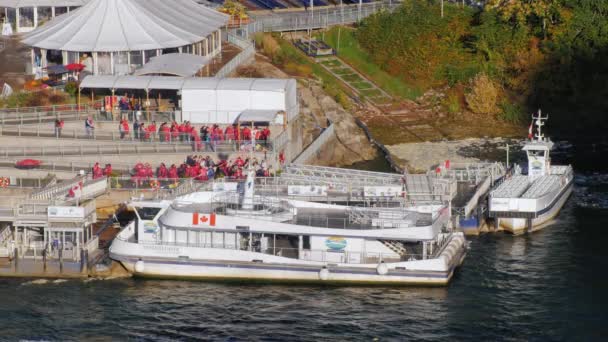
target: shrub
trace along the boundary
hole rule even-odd
[[[71,95],[71,96],[75,96],[78,90],[78,83],[76,82],[71,81],[71,82],[66,83],[65,88],[65,92]]]
[[[493,114],[497,112],[497,104],[499,93],[499,88],[485,73],[480,73],[471,80],[469,86],[469,90],[465,97],[468,106],[474,113],[483,114]]]
[[[460,100],[457,94],[453,93],[449,93],[443,100],[443,105],[449,113],[453,114],[458,113],[461,111]]]
[[[284,66],[285,71],[289,74],[301,77],[305,77],[307,78],[311,76],[312,72],[312,68],[308,65],[295,63],[293,62],[287,62]]]
[[[500,118],[505,121],[513,123],[521,123],[524,117],[525,112],[523,107],[519,104],[510,102],[511,101],[504,100],[499,104],[500,110]]]
[[[60,104],[64,103],[66,99],[64,95],[60,93],[53,93],[48,96],[48,101],[52,104]]]

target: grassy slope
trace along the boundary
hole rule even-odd
[[[338,47],[338,33],[340,30],[340,40],[338,56],[348,63],[371,80],[390,94],[401,98],[414,99],[421,95],[421,91],[408,85],[400,79],[387,73],[371,61],[369,54],[362,49],[354,36],[354,29],[343,27],[341,28],[335,27],[324,33],[324,38],[327,43],[335,49]]]

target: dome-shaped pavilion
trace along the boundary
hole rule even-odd
[[[220,28],[228,22],[228,16],[190,0],[90,0],[87,4],[72,12],[58,17],[27,35],[22,41],[33,48],[32,59],[33,65],[45,67],[47,63],[48,51],[55,51],[52,58],[61,59],[61,64],[82,63],[94,74],[127,74],[148,62],[150,58],[167,53],[188,53],[203,56],[213,55],[221,50],[221,35]]]

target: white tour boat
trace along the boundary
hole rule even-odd
[[[496,224],[501,226],[506,230],[514,234],[519,234],[540,229],[551,219],[557,215],[567,200],[572,191],[573,183],[573,170],[570,165],[564,166],[551,165],[550,152],[553,146],[553,142],[542,134],[541,129],[548,117],[542,117],[540,110],[533,120],[537,130],[536,134],[532,137],[533,125],[530,129],[531,138],[522,149],[527,152],[528,164],[528,175],[523,175],[517,172],[500,184],[490,193],[489,206],[490,216],[496,218]]]
[[[463,262],[466,252],[466,243],[463,233],[448,232],[449,210],[445,205],[434,204],[412,207],[390,207],[354,206],[299,200],[285,196],[254,193],[255,183],[253,172],[249,172],[247,180],[239,185],[238,190],[199,191],[171,200],[130,202],[130,206],[138,216],[118,234],[110,248],[110,257],[120,262],[136,276],[149,277],[223,280],[311,282],[346,284],[406,284],[445,285],[450,281],[456,268]]]

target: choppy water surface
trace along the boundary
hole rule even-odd
[[[10,279],[0,280],[0,340],[30,339],[63,340],[133,339],[138,340],[269,340],[280,341],[303,340],[406,340],[599,340],[608,336],[608,277],[604,274],[608,268],[608,177],[604,167],[588,169],[578,175],[574,195],[552,225],[535,234],[514,237],[506,234],[488,234],[471,240],[471,249],[463,267],[448,288],[317,287],[307,286],[246,285],[177,281],[131,280],[54,281]]]

